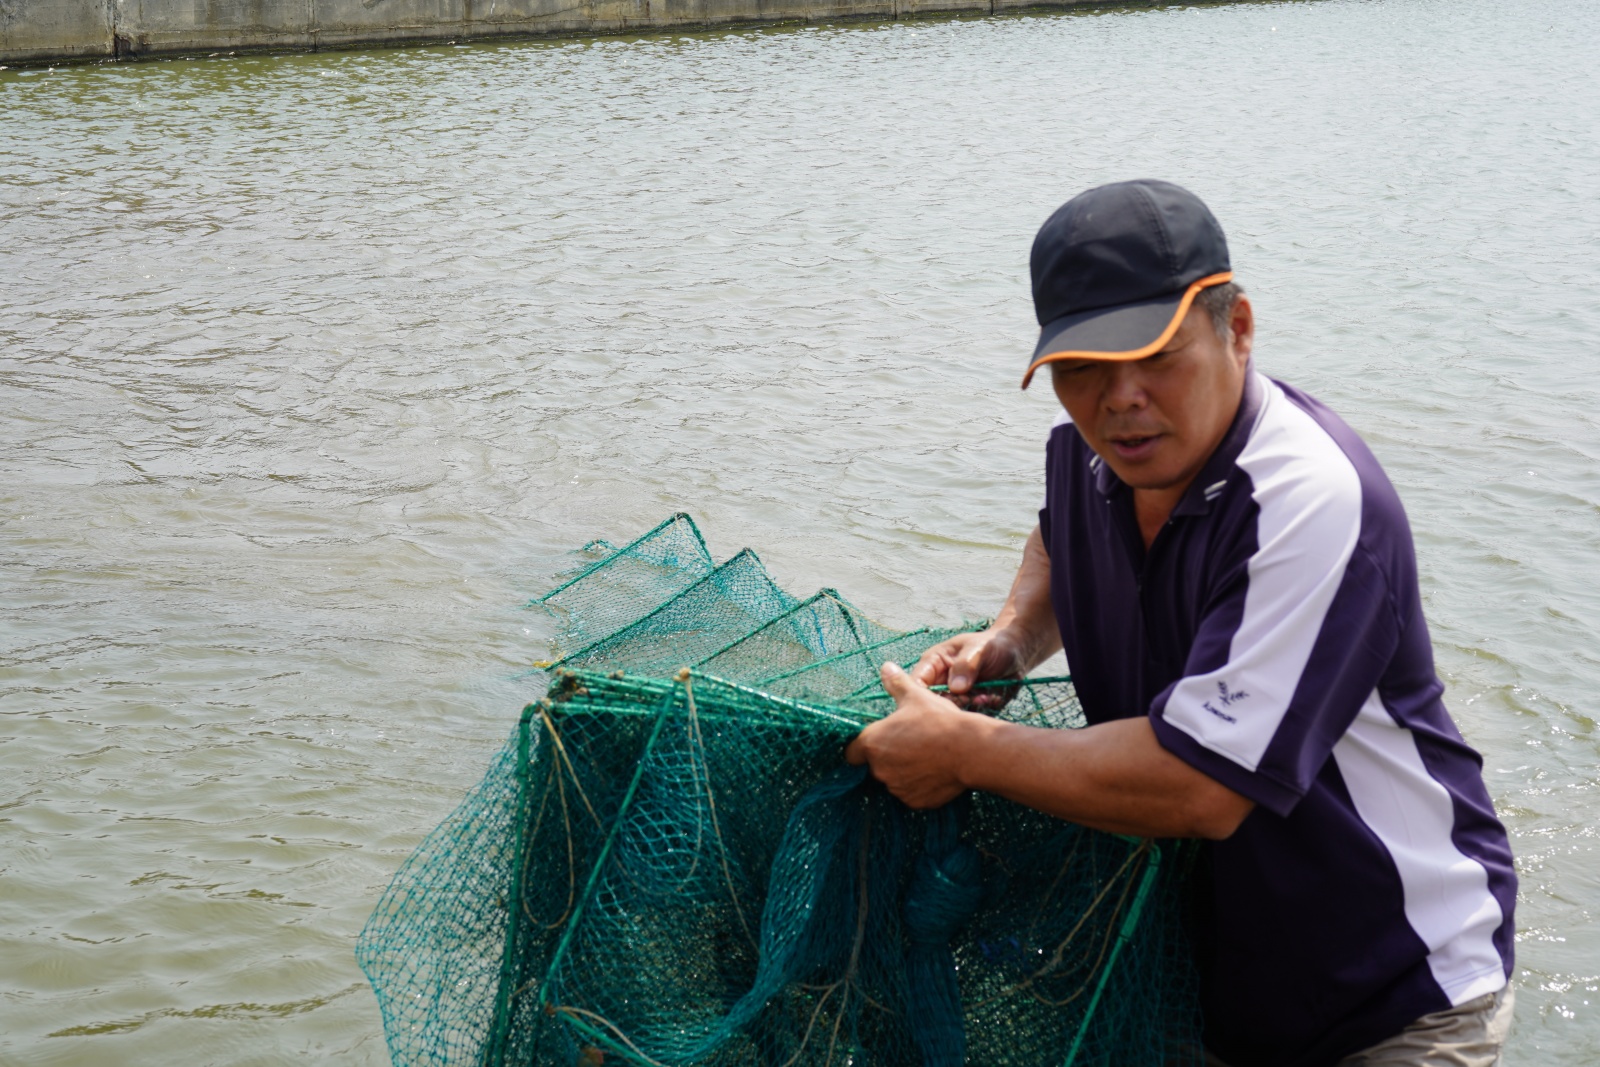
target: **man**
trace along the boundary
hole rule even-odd
[[[1465,744],[1443,705],[1421,606],[1410,530],[1395,491],[1358,435],[1319,402],[1252,369],[1252,306],[1235,284],[1221,227],[1197,197],[1170,183],[1137,180],[1095,188],[1069,201],[1043,225],[1030,262],[1041,337],[1022,385],[1046,367],[1063,408],[1047,443],[1045,502],[1006,603],[990,629],[933,647],[910,673],[884,665],[896,712],[862,732],[847,752],[912,807],[939,807],[967,789],[985,790],[1082,825],[1139,836],[1210,838],[1196,892],[1204,917],[1196,931],[1208,1056],[1231,1067],[1495,1064],[1510,1023],[1514,880],[1509,844],[1482,782],[1480,757]],[[958,695],[978,680],[1021,675],[1063,647],[1090,725],[1074,732],[1030,728],[963,711],[926,687],[944,682]]]

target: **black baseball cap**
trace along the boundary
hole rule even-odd
[[[1187,189],[1165,181],[1142,179],[1103,185],[1083,192],[1059,208],[1037,232],[1030,258],[1033,295],[1041,336],[1021,385],[1026,389],[1037,367],[1064,359],[1135,360],[1152,355],[1169,342],[1200,290],[1233,280],[1226,240],[1219,223],[1202,201]]]

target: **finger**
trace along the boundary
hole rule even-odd
[[[903,670],[899,665],[892,662],[886,662],[880,666],[880,678],[885,689],[896,701],[897,709],[911,692],[918,689],[926,690],[926,685]]]
[[[886,662],[880,665],[880,680],[886,692],[895,699],[897,706],[912,686],[912,680],[896,663]]]
[[[941,645],[925,651],[911,672],[913,677],[924,684],[931,685],[942,684],[947,676],[950,660],[947,650]]]
[[[847,763],[854,766],[859,766],[868,762],[866,751],[860,733],[846,747],[844,754]]]

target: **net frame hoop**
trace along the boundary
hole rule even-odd
[[[852,633],[856,633],[856,627],[851,615],[863,614],[840,595],[836,589],[824,588],[772,619],[762,624],[752,631],[737,638],[694,663],[690,667],[700,667],[763,633],[770,628],[789,619],[803,610],[810,608],[823,601],[833,601],[845,609],[843,613]]]
[[[1020,679],[992,679],[974,683],[970,689],[978,691],[992,689],[1000,689],[1023,686],[1072,683],[1071,674],[1058,676],[1032,676]],[[893,700],[893,696],[886,691],[878,694],[869,694],[853,699],[868,700]],[[947,685],[928,686],[929,691],[942,695],[949,693]]]
[[[681,520],[687,524],[705,555],[706,562],[712,562],[713,558],[702,534],[692,517],[686,512],[677,512],[644,534],[602,558],[591,563],[575,575],[546,593],[529,601],[527,606],[542,605],[552,597],[585,578],[597,570],[613,562],[664,529]]]
[[[631,623],[572,652],[551,663],[551,668],[560,667],[578,657],[585,655],[604,644],[625,636],[643,627],[662,612],[675,605],[685,596],[709,582],[722,576],[736,564],[747,558],[754,563],[774,591],[786,596],[767,571],[765,565],[753,550],[746,548],[715,567],[708,573],[695,581],[666,601]]]
[[[880,648],[911,637],[942,632],[934,627],[921,627],[914,630],[897,633],[890,637],[866,644],[852,650],[843,651],[791,670],[774,675],[762,678],[759,684],[766,685],[792,678],[810,671],[830,666],[849,657],[868,653]],[[986,627],[986,623],[976,624],[974,628],[980,630]],[[953,633],[973,632],[965,629],[958,629]],[[859,689],[846,696],[853,696]]]

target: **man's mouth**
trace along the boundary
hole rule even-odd
[[[1159,435],[1134,436],[1130,435],[1110,439],[1109,443],[1118,457],[1127,460],[1136,460],[1144,458],[1151,453],[1159,440]]]

